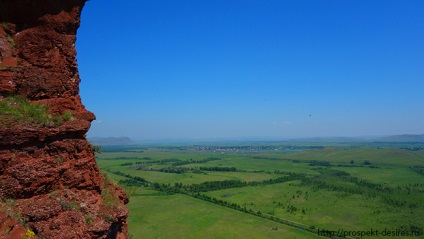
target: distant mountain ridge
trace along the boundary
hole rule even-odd
[[[424,134],[402,134],[400,135],[393,135],[381,137],[325,137],[303,138],[301,138],[288,140],[288,141],[299,142],[344,142],[348,143],[351,142],[355,142],[359,143],[361,142],[396,143],[424,143]]]
[[[133,140],[128,137],[93,137],[88,139],[92,144],[104,146],[102,145],[134,145],[135,143]]]
[[[424,144],[424,134],[403,134],[401,135],[395,135],[379,138],[373,140],[373,141],[386,142],[423,142]]]
[[[391,143],[424,143],[424,134],[403,134],[401,135],[393,135],[381,137],[325,137],[302,138],[288,140],[288,141],[299,142],[336,142],[347,142],[345,143],[354,142],[358,142],[356,143],[364,142],[368,142]]]

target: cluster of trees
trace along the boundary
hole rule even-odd
[[[221,167],[215,166],[217,167],[201,167],[197,168],[200,170],[207,171],[217,171],[234,172],[238,170],[234,167]]]
[[[332,184],[325,181],[320,180],[316,178],[307,178],[302,181],[301,185],[309,185],[318,190],[322,189],[339,192],[343,192],[351,194],[355,194],[366,195],[370,197],[376,197],[378,193],[390,193],[393,189],[377,184],[371,183],[363,180],[359,180],[355,181],[355,178],[351,178],[352,182],[357,185],[347,186],[348,185],[343,186]]]
[[[313,170],[320,173],[321,174],[331,176],[340,177],[344,178],[350,176],[350,174],[344,171],[328,168],[324,168],[321,167],[312,169]]]
[[[353,183],[362,188],[366,188],[371,189],[375,191],[380,192],[392,193],[394,190],[394,189],[387,186],[384,186],[380,184],[373,183],[354,177],[350,177],[349,176],[348,181]]]
[[[129,179],[120,180],[119,179],[118,184],[121,185],[129,187],[141,187],[146,185],[146,183],[139,180],[138,180],[131,178],[127,178]]]
[[[219,190],[229,188],[234,188],[246,186],[246,182],[244,182],[237,180],[225,180],[223,181],[211,181],[205,182],[198,184],[187,185],[185,188],[186,191],[191,192],[204,192],[208,191]]]
[[[287,212],[288,212],[292,214],[295,214],[298,210],[298,208],[296,206],[292,205],[288,205],[287,210],[286,208]],[[305,214],[306,214],[306,212],[303,208],[302,210],[302,213]]]
[[[317,190],[322,190],[322,189],[331,191],[342,192],[352,194],[364,194],[365,192],[363,188],[357,187],[353,185],[351,186],[345,186],[347,185],[341,186],[329,183],[325,181],[321,180],[316,177],[314,178],[304,178],[301,183],[300,185],[303,186],[313,186],[311,187]],[[370,196],[375,197],[376,195],[372,193],[371,192]]]
[[[423,175],[424,177],[424,166],[412,166],[414,167],[410,167],[410,169],[417,173]]]
[[[398,200],[394,198],[390,197],[382,197],[383,202],[385,202],[387,204],[391,205],[395,207],[404,207],[406,205],[406,201],[404,200]]]
[[[227,180],[223,181],[212,181],[204,182],[199,184],[183,185],[179,183],[175,183],[173,187],[169,184],[165,184],[153,183],[152,186],[153,189],[164,192],[170,194],[180,193],[185,194],[190,194],[199,192],[203,192],[222,189],[230,188],[241,187],[245,186],[245,182],[242,182],[238,180]]]
[[[183,161],[179,159],[175,159],[171,158],[171,159],[154,160],[150,160],[147,162],[135,162],[136,165],[151,164],[162,164],[160,165],[172,162],[176,162]]]
[[[379,168],[379,167],[374,165],[370,165],[358,164],[351,163],[349,164],[340,164],[334,165],[332,166],[343,167],[355,167],[362,168],[368,166],[370,168]]]
[[[129,162],[125,163],[120,164],[120,166],[131,166],[135,163]]]
[[[115,159],[122,160],[132,159],[143,160],[149,160],[152,158],[148,157],[142,157],[134,156],[128,157],[123,156],[119,157],[115,157],[112,159],[117,160]],[[141,153],[143,152],[142,150]]]
[[[398,190],[406,191],[407,194],[416,193],[423,193],[424,191],[424,183],[409,183],[409,184],[402,186],[399,185],[395,188]]]
[[[181,168],[171,167],[168,167],[164,168],[150,168],[150,171],[153,171],[167,173],[172,173],[181,174],[186,172],[190,169],[186,168]]]
[[[200,164],[205,163],[216,160],[221,160],[221,158],[206,158],[202,160],[195,160],[191,159],[187,160],[181,160],[178,162],[173,163],[172,166],[178,166],[190,164]]]
[[[355,161],[353,160],[350,161],[350,164],[340,164],[334,165],[327,161],[315,160],[310,160],[305,162],[309,163],[309,166],[318,166],[329,167],[333,166],[348,167],[361,167],[368,166],[372,168],[377,168],[377,167],[372,165],[371,161],[367,160],[364,160],[362,164],[355,164]],[[293,162],[301,162],[298,160],[293,160]]]
[[[356,177],[351,176],[350,174],[344,171],[327,168],[316,168],[313,170],[325,175],[339,177],[342,181],[349,182],[354,184],[358,186],[360,191],[364,191],[363,189],[365,188],[370,189],[377,192],[383,192],[392,193],[394,189],[387,186],[384,186],[380,184],[368,182],[368,181],[360,179]],[[329,188],[329,186],[321,185],[322,186]],[[338,190],[338,187],[334,187],[334,189]],[[317,184],[322,184],[322,183],[318,181]]]
[[[311,161],[307,161],[309,162],[309,166],[332,166],[332,164],[331,163],[326,161],[313,160]]]
[[[204,192],[231,188],[235,188],[249,186],[256,186],[279,183],[296,180],[305,178],[305,175],[303,174],[292,173],[292,174],[281,177],[261,181],[245,182],[238,180],[211,181],[204,182],[199,184],[184,185],[177,183],[172,186],[169,184],[163,184],[155,183],[151,186],[156,190],[172,194],[177,193],[184,193],[182,194]]]
[[[173,173],[180,174],[185,173],[191,170],[196,173],[201,173],[204,171],[212,171],[219,172],[217,171],[226,172],[234,172],[239,171],[234,167],[200,167],[194,168],[176,167],[156,168],[145,168],[148,166],[150,166],[150,164],[146,165],[144,165],[144,167],[137,167],[137,165],[133,168],[136,170],[141,170],[141,169],[149,171],[154,171],[164,173]],[[133,165],[131,164],[133,163],[123,163],[125,164],[121,164],[121,166]]]
[[[129,179],[131,179],[141,183],[140,186],[142,185],[145,186],[149,186],[150,182],[143,178],[138,176],[133,176],[129,174],[124,173],[119,171],[113,171],[109,169],[104,169],[104,171],[112,173],[120,176],[125,177]],[[124,186],[127,183],[132,184],[130,183],[135,183],[132,181],[120,180],[118,183],[118,185],[120,181]],[[134,186],[132,185],[126,185],[128,186]]]
[[[282,158],[271,157],[259,156],[254,156],[251,158],[256,159],[262,159],[271,160],[288,161],[292,162],[293,161],[292,159]],[[297,160],[295,161],[299,161],[299,162],[301,161]]]
[[[120,164],[120,166],[124,166],[141,165],[146,165],[159,164],[163,164],[161,165],[171,162],[183,161],[179,159],[171,159],[155,160],[151,160],[152,159],[148,157],[144,157],[141,159],[149,160],[148,162],[134,162],[136,163],[129,162]],[[121,157],[126,159],[128,159],[125,157]],[[133,159],[135,158],[130,158]]]

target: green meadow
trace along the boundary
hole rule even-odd
[[[97,155],[97,160],[100,167],[114,182],[124,188],[130,197],[129,231],[133,238],[388,238],[424,238],[424,202],[424,151],[415,151],[389,147],[382,148],[362,147],[330,147],[312,148],[304,147],[298,152],[290,152],[264,147],[259,148],[230,146],[221,147],[215,146],[206,148],[182,146],[132,148],[130,151],[108,152]]]
[[[129,230],[135,238],[190,238],[194,239],[203,238],[205,239],[214,238],[320,238],[319,237],[306,232],[299,231],[294,228],[282,226],[278,223],[237,211],[233,210],[208,202],[200,200],[184,195],[179,194],[171,195],[162,195],[155,191],[147,189],[139,189],[128,204],[131,214],[129,218]]]

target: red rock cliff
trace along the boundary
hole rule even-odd
[[[80,80],[77,67],[75,46],[76,32],[80,23],[80,14],[86,0],[0,0],[0,200],[0,238],[18,238],[22,235],[33,232],[36,238],[126,238],[128,212],[124,205],[128,200],[124,192],[101,175],[94,156],[94,147],[86,141],[85,135],[96,116],[84,108],[79,95],[79,84]]]

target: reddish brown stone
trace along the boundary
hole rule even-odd
[[[2,232],[2,234],[0,234],[0,239],[12,239],[21,238],[21,235],[25,235],[26,230],[17,220],[10,216],[1,212],[0,213],[0,232]]]
[[[80,23],[80,12],[86,0],[0,0],[0,100],[5,100],[8,95],[21,95],[33,103],[47,105],[49,115],[58,116],[70,112],[72,117],[57,124],[38,124],[14,120],[13,116],[0,114],[0,199],[0,229],[3,233],[0,238],[20,238],[26,231],[26,227],[35,232],[37,238],[126,238],[128,212],[124,204],[128,203],[128,198],[122,190],[114,185],[105,183],[95,161],[94,150],[85,137],[91,123],[95,118],[94,114],[86,110],[79,97],[79,84],[80,80],[77,67],[75,46],[76,31]],[[113,206],[103,201],[102,194],[103,189],[109,191],[116,199]]]

